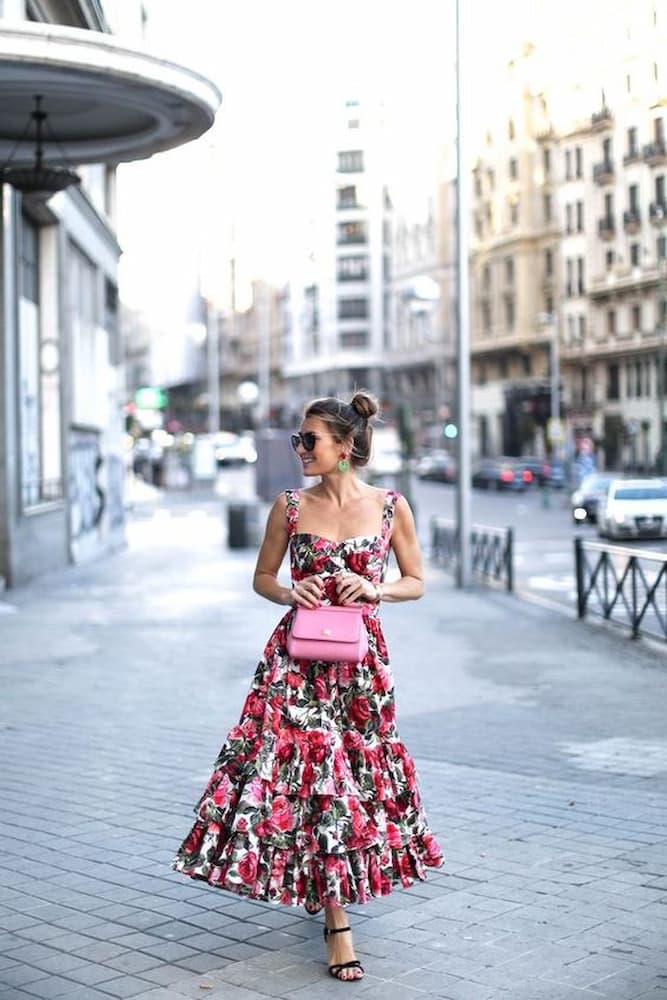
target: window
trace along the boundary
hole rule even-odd
[[[584,232],[584,205],[583,201],[578,201],[576,204],[576,228],[579,233]]]
[[[572,216],[572,205],[567,203],[566,208],[566,219],[565,226],[567,235],[573,233]]]
[[[566,261],[566,297],[572,297],[574,293],[573,268],[573,260],[568,258]]]
[[[662,118],[656,118],[654,121],[654,140],[657,145],[664,144],[664,124]]]
[[[640,266],[640,244],[634,243],[630,245],[630,261],[632,267],[636,267]]]
[[[342,151],[338,153],[338,172],[363,172],[364,167],[363,160],[363,151],[359,150],[352,150],[348,151]]]
[[[543,168],[545,177],[549,176],[551,172],[551,150],[546,147],[543,150]]]
[[[550,249],[546,249],[544,255],[544,269],[546,277],[553,277],[553,251]]]
[[[356,186],[352,185],[339,188],[337,192],[337,208],[340,209],[360,207],[357,198],[357,190]]]
[[[572,153],[570,149],[565,151],[565,172],[566,180],[572,179]]]
[[[552,219],[552,198],[551,194],[543,194],[543,213],[545,222],[550,222]]]
[[[612,142],[611,138],[604,138],[602,145],[603,160],[606,165],[610,165],[612,161]]]
[[[487,178],[488,186],[490,190],[494,190],[495,186],[495,174],[493,168],[487,168]]]
[[[518,179],[518,162],[516,157],[510,158],[508,168],[510,179],[514,180]]]
[[[583,176],[583,151],[581,146],[577,146],[575,149],[575,174],[576,178],[581,179]]]
[[[583,313],[578,316],[578,336],[580,342],[584,342],[586,338],[586,317]]]
[[[636,395],[635,386],[635,371],[633,363],[629,363],[625,366],[626,398],[632,398]]]
[[[480,175],[478,170],[475,170],[474,175],[474,192],[477,197],[481,197],[482,193],[482,188]]]
[[[40,291],[40,262],[42,243],[47,239],[56,240],[53,227],[41,229],[28,215],[22,214],[20,221],[19,277],[20,284],[18,361],[19,379],[18,418],[21,503],[23,509],[62,498],[61,449],[61,397],[58,330],[56,302],[51,300],[52,293],[47,289],[44,303]]]
[[[635,362],[635,369],[636,395],[641,398],[644,393],[644,377],[643,366],[641,362]]]
[[[510,221],[511,225],[517,225],[519,221],[519,203],[518,198],[511,203],[510,208]]]
[[[341,349],[353,349],[366,348],[368,345],[368,332],[363,330],[357,330],[355,331],[341,331],[338,338]]]
[[[604,195],[605,217],[606,221],[613,220],[614,216],[614,203],[613,194],[608,193]]]
[[[607,370],[607,400],[618,400],[620,396],[619,364],[613,363],[608,365]]]
[[[514,281],[514,261],[512,257],[505,257],[505,283],[509,286],[513,285]]]
[[[606,317],[607,323],[607,331],[608,335],[613,336],[616,334],[616,311],[612,309],[607,311]]]
[[[337,242],[339,245],[344,244],[358,244],[367,242],[367,225],[365,221],[357,221],[353,222],[339,223],[337,226]]]
[[[638,152],[637,139],[637,127],[632,127],[627,130],[627,156],[632,157],[636,156]]]
[[[656,255],[658,260],[663,261],[667,258],[667,236],[663,235],[659,235],[656,240]]]
[[[554,310],[554,299],[552,295],[546,295],[544,301],[544,311],[548,314],[553,314]]]
[[[506,326],[508,330],[513,330],[515,322],[515,304],[513,296],[509,295],[505,297],[505,314]]]
[[[629,208],[631,212],[638,212],[638,191],[639,193],[638,185],[633,184],[628,186],[628,194]]]
[[[488,300],[483,300],[481,304],[481,315],[482,329],[485,335],[489,335],[491,332],[491,308]]]
[[[359,281],[366,280],[369,274],[368,257],[364,255],[358,255],[354,256],[339,257],[337,261],[337,277],[339,281]]]
[[[642,326],[642,313],[641,304],[634,304],[631,309],[632,330],[635,332],[641,332]]]
[[[364,319],[368,318],[368,299],[364,298],[347,298],[338,300],[338,319]]]
[[[665,201],[665,179],[664,175],[658,175],[655,179],[655,201],[660,205],[664,205]]]
[[[577,291],[579,295],[585,294],[585,261],[583,257],[579,257],[577,260]]]
[[[611,271],[614,263],[615,255],[613,250],[607,250],[605,254],[605,268],[607,272]]]
[[[483,268],[482,275],[482,281],[483,287],[485,291],[489,291],[491,286],[491,269],[489,264],[485,264]]]
[[[508,123],[508,136],[510,140],[514,140],[516,135],[515,125],[513,120],[511,118]]]

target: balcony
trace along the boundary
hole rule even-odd
[[[591,126],[594,131],[599,131],[613,127],[613,115],[611,111],[608,107],[604,106],[598,112],[594,112],[591,116]]]
[[[651,166],[658,166],[667,162],[667,147],[663,139],[659,139],[643,147],[643,159]]]
[[[603,217],[598,220],[598,234],[602,240],[609,240],[613,239],[616,233],[615,224],[615,219],[612,217]]]
[[[624,166],[626,166],[636,162],[640,162],[642,159],[642,153],[638,148],[634,148],[629,150],[623,157],[623,162]]]
[[[593,166],[593,180],[598,184],[602,185],[610,183],[614,180],[614,163],[610,160],[605,160]]]
[[[623,212],[623,226],[626,233],[630,234],[634,234],[639,231],[641,224],[641,218],[639,210],[635,208],[627,210]]]
[[[663,225],[667,219],[667,202],[661,201],[655,201],[650,204],[649,213],[650,221],[655,225]]]

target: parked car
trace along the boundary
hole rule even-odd
[[[649,537],[667,537],[667,482],[657,478],[648,479],[615,479],[610,483],[605,499],[598,507],[598,534],[602,537],[635,539]]]
[[[218,467],[225,466],[241,466],[245,464],[254,464],[257,460],[257,452],[253,441],[250,437],[226,431],[222,431],[215,434],[214,445],[215,460]]]
[[[608,475],[593,473],[584,477],[579,486],[571,495],[571,509],[573,520],[577,523],[590,522],[596,524],[599,504],[604,500],[611,482],[615,478],[613,474]]]
[[[508,457],[482,459],[473,468],[471,479],[472,486],[477,488],[503,490],[524,490],[532,480],[532,474],[529,470],[521,468],[517,459]]]
[[[530,472],[531,476],[528,480],[529,484],[544,486],[548,486],[555,489],[563,488],[565,484],[565,477],[563,468],[561,463],[556,461],[552,462],[547,459],[533,456],[522,456],[518,461],[521,468]]]
[[[451,483],[455,482],[457,473],[455,460],[446,450],[433,450],[420,457],[416,464],[415,471],[418,478],[424,480]]]

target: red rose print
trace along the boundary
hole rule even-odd
[[[387,821],[387,842],[391,848],[401,848],[401,838],[399,829],[394,823]]]
[[[368,701],[365,697],[359,695],[352,700],[348,709],[350,717],[354,725],[363,728],[370,719],[370,709]]]
[[[246,885],[250,885],[254,883],[257,871],[258,859],[255,852],[250,851],[243,856],[238,865],[239,876]]]
[[[287,798],[283,796],[278,796],[273,800],[271,819],[276,828],[281,831],[287,831],[293,829],[295,823],[295,819],[292,807]]]
[[[343,741],[344,745],[347,750],[356,750],[364,748],[364,740],[361,734],[356,730],[346,730],[344,734]]]
[[[412,880],[413,876],[413,870],[411,860],[407,852],[405,852],[401,855],[400,862],[400,869],[403,880]]]
[[[322,675],[318,675],[314,680],[313,685],[314,695],[317,700],[322,702],[326,700],[328,693],[328,689],[326,681]]]
[[[304,682],[304,677],[300,674],[293,671],[288,671],[286,679],[287,685],[292,688],[298,688],[302,686]]]

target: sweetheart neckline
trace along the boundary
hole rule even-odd
[[[361,539],[370,539],[374,540],[382,538],[382,534],[380,533],[375,534],[350,536],[341,540],[334,540],[316,533],[301,531],[295,531],[292,537],[299,536],[305,536],[319,539],[333,545],[341,545],[347,542],[355,541]]]

